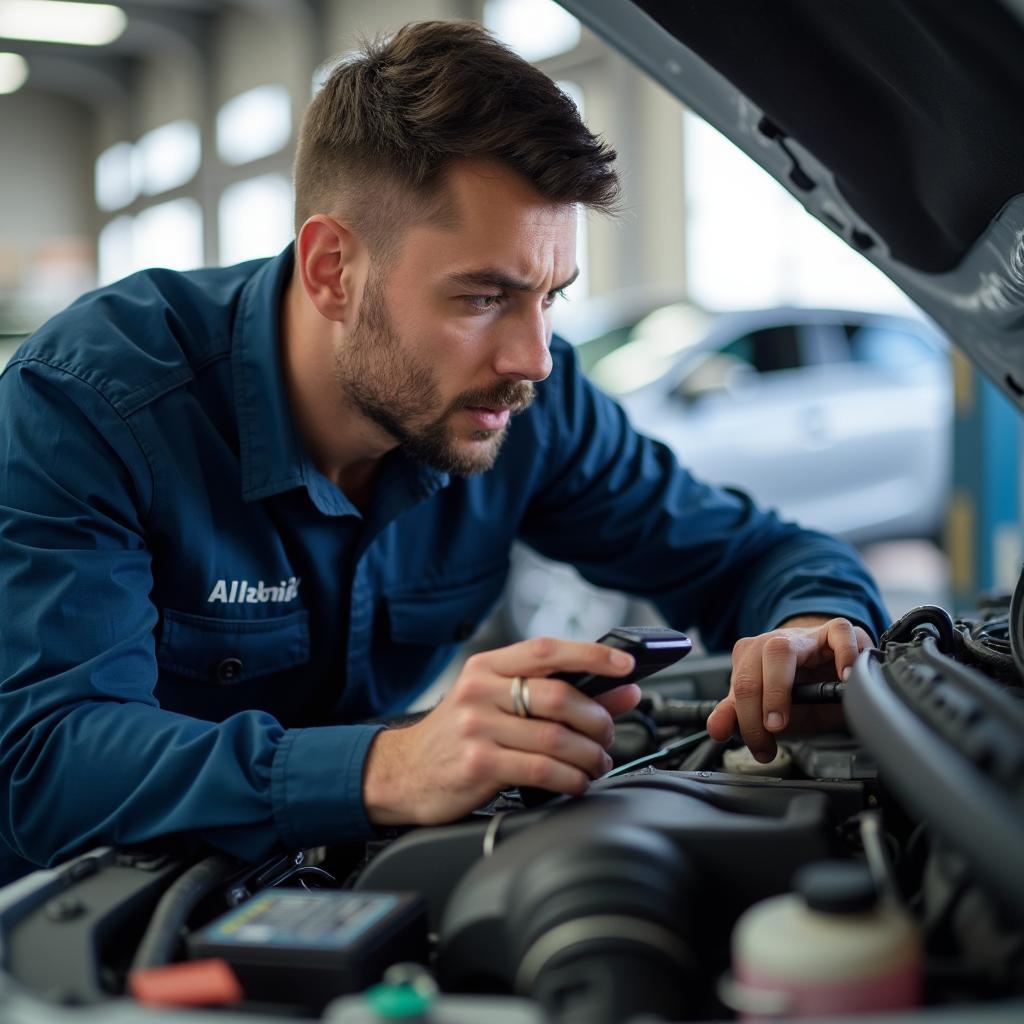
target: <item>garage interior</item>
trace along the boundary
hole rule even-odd
[[[753,176],[757,206],[729,211],[730,198],[711,189],[723,146],[696,118],[684,117],[676,100],[555,5],[444,0],[413,4],[401,0],[275,3],[270,0],[149,0],[124,3],[127,25],[113,41],[100,47],[9,38],[2,46],[28,66],[24,84],[0,97],[0,127],[7,142],[0,154],[0,343],[4,359],[26,333],[87,289],[145,265],[214,265],[274,253],[291,237],[289,180],[295,129],[319,74],[361,36],[370,36],[416,18],[478,18],[503,33],[576,97],[590,126],[614,142],[626,188],[621,217],[590,217],[581,238],[581,279],[563,313],[572,340],[574,321],[600,320],[603,310],[682,300],[715,310],[788,304],[905,310],[910,304],[867,263],[832,239],[759,169],[742,166],[743,156],[726,154],[725,173]],[[1018,427],[1004,400],[954,355],[955,441],[950,458],[953,476],[942,530],[929,538],[880,537],[865,547],[865,556],[884,587],[894,615],[924,599],[967,605],[979,591],[1011,588],[1007,567],[1020,563]],[[246,135],[246,116],[259,118],[267,139]],[[137,181],[147,160],[163,169],[149,181]],[[230,153],[232,109],[243,150]]]
[[[96,44],[28,38],[8,27],[0,4],[0,369],[32,331],[84,293],[146,267],[221,266],[274,255],[293,239],[291,172],[301,115],[334,64],[366,39],[417,19],[477,19],[557,82],[576,103],[589,127],[615,147],[624,189],[618,216],[587,215],[580,225],[577,280],[554,312],[554,329],[593,358],[594,379],[648,371],[642,359],[676,329],[698,344],[734,319],[737,331],[709,353],[731,359],[752,339],[793,337],[802,354],[782,369],[841,372],[823,365],[857,333],[852,313],[889,318],[931,344],[936,447],[901,453],[907,479],[871,489],[870,473],[892,454],[892,445],[874,440],[853,474],[866,482],[837,501],[804,502],[759,490],[749,478],[715,477],[718,448],[704,451],[698,418],[726,397],[755,410],[768,389],[748,375],[714,383],[710,401],[689,376],[675,383],[695,434],[674,446],[684,465],[690,443],[695,466],[714,483],[741,487],[804,524],[848,538],[875,577],[894,621],[919,605],[939,606],[965,618],[1013,591],[1024,556],[1024,458],[1019,412],[959,351],[932,336],[938,329],[889,279],[804,210],[798,201],[734,146],[553,0],[118,0],[110,40]],[[624,619],[639,626],[665,625],[653,608],[624,595],[601,593],[581,576],[519,550],[507,594],[412,711],[434,707],[473,653],[538,634],[594,639]],[[814,482],[814,457],[836,459],[827,409],[801,413],[773,453]],[[928,494],[928,510],[887,515],[883,495],[899,493],[909,500]],[[766,440],[749,419],[720,443]],[[874,429],[885,418],[878,406],[864,403],[861,418]],[[914,383],[917,366],[891,365]]]

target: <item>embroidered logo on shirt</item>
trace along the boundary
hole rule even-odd
[[[288,603],[296,598],[301,578],[294,576],[275,585],[266,586],[261,579],[257,584],[251,584],[246,580],[234,580],[218,579],[208,599],[208,603]]]

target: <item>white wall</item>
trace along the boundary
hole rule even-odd
[[[355,46],[361,37],[371,37],[381,32],[394,30],[411,21],[471,17],[474,5],[458,0],[424,0],[414,3],[408,0],[336,0],[329,5],[326,22],[326,39],[330,52],[339,54]]]
[[[81,168],[88,162],[91,146],[92,122],[89,110],[64,98],[25,91],[0,98],[3,143],[0,148],[0,235],[6,243],[12,240],[30,244],[42,237],[59,234],[88,234],[93,226],[91,183],[83,179]]]
[[[90,177],[83,174],[91,159],[93,125],[90,110],[68,99],[26,89],[0,98],[0,307],[20,325],[25,318],[38,320],[41,305],[45,316],[54,307],[65,304],[92,281],[82,261],[90,260],[96,222]],[[50,266],[54,274],[49,290],[40,278],[40,266]]]
[[[0,297],[12,288],[11,253],[27,254],[34,241],[74,235],[95,242],[99,230],[116,214],[99,213],[92,204],[95,156],[117,141],[135,142],[145,131],[180,118],[195,118],[202,127],[205,160],[197,178],[162,198],[189,197],[204,208],[206,261],[218,261],[217,204],[228,185],[263,173],[289,177],[294,146],[243,167],[224,167],[214,152],[214,118],[221,103],[256,85],[280,82],[292,92],[295,131],[310,97],[311,72],[324,60],[353,48],[360,37],[394,29],[410,20],[480,16],[483,0],[326,0],[317,23],[308,4],[231,7],[210,22],[206,37],[165,47],[130,75],[122,94],[88,106],[34,91],[31,81],[22,92],[0,99],[0,183]],[[677,102],[586,32],[578,50],[540,65],[553,77],[570,79],[584,88],[586,120],[619,151],[624,184],[623,214],[617,221],[592,217],[588,233],[589,283],[592,295],[640,284],[682,286],[684,270],[681,118]],[[155,200],[146,196],[120,212],[132,216]]]

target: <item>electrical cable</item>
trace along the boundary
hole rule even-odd
[[[667,744],[659,750],[612,769],[604,775],[599,777],[598,781],[612,778],[646,765],[654,763],[681,749],[685,749],[707,738],[706,729],[701,731],[673,741]]]
[[[878,811],[866,810],[859,815],[859,828],[860,836],[869,869],[877,890],[885,899],[894,904],[900,904],[899,891],[895,875],[888,852],[885,848],[880,815]]]
[[[711,769],[720,759],[723,751],[729,747],[729,741],[722,742],[714,739],[709,736],[686,756],[678,766],[678,771],[702,771]]]
[[[711,713],[720,703],[718,699],[697,700],[664,698],[654,692],[645,696],[640,708],[659,726],[703,725]],[[847,683],[839,681],[822,682],[798,684],[792,688],[791,700],[794,705],[841,703]]]
[[[932,605],[922,605],[912,609],[895,621],[879,638],[879,649],[884,650],[889,643],[904,643],[911,642],[923,633],[928,633],[934,637],[943,653],[952,654],[956,649],[959,636],[951,616],[943,607]]]
[[[1021,678],[1017,671],[1012,651],[1012,644],[1008,617],[1002,616],[975,623],[958,623],[958,633],[962,643],[962,656],[969,662],[996,676],[1002,682],[1020,686]]]
[[[167,889],[161,898],[143,936],[131,966],[131,972],[167,964],[172,960],[184,926],[189,916],[202,899],[212,891],[238,868],[238,862],[220,853],[203,859],[188,869]]]

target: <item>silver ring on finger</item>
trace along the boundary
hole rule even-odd
[[[521,676],[517,676],[512,679],[511,690],[511,696],[514,712],[518,717],[525,718],[530,718],[529,695],[528,682]]]

